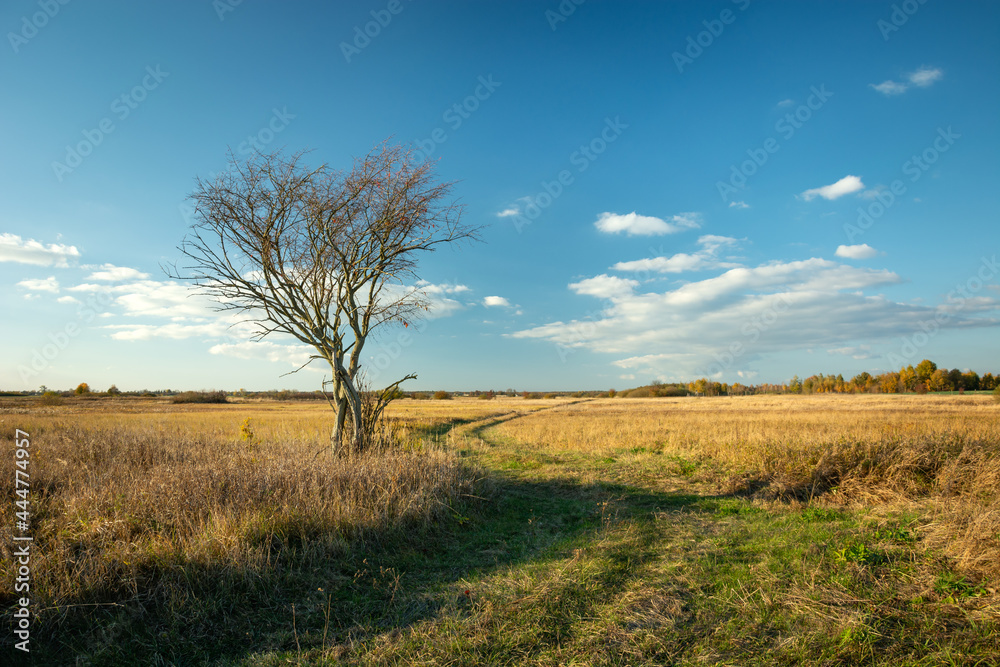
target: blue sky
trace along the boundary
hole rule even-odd
[[[341,167],[389,137],[425,152],[465,206],[465,223],[483,227],[483,242],[428,254],[421,262],[422,287],[434,305],[427,320],[407,330],[388,330],[366,349],[376,384],[415,372],[410,388],[583,389],[711,377],[729,382],[782,382],[797,374],[876,372],[931,357],[941,366],[999,371],[1000,271],[997,267],[1000,154],[1000,5],[992,2],[572,2],[240,2],[234,0],[133,3],[10,0],[0,8],[3,132],[0,136],[0,304],[3,308],[1,388],[72,387],[85,380],[94,388],[316,388],[324,375],[319,367],[285,377],[308,353],[280,337],[256,345],[236,326],[163,272],[192,222],[184,202],[196,178],[224,170],[227,148],[311,149],[310,161]]]

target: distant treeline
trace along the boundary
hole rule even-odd
[[[797,374],[787,384],[772,384],[744,385],[738,382],[729,384],[712,381],[704,378],[682,385],[694,394],[706,396],[770,393],[807,394],[822,393],[916,393],[966,391],[994,391],[1000,384],[1000,373],[996,376],[989,372],[980,375],[974,371],[964,371],[956,369],[939,368],[935,362],[925,359],[915,366],[909,364],[898,371],[891,371],[877,375],[863,372],[847,380],[841,375],[814,374],[801,380]]]
[[[465,392],[431,391],[395,391],[391,398],[408,398],[416,400],[446,400],[455,397],[471,397],[488,400],[503,396],[530,399],[575,398],[634,398],[700,396],[727,396],[761,394],[872,393],[910,393],[982,391],[995,391],[1000,387],[1000,374],[939,368],[935,362],[925,359],[915,366],[911,365],[878,375],[862,372],[847,380],[841,375],[814,374],[802,379],[797,375],[786,383],[743,384],[739,382],[725,383],[704,378],[684,383],[666,383],[655,381],[647,385],[620,391],[604,390],[541,392],[506,390],[478,390]],[[44,386],[34,391],[0,391],[0,396],[25,396],[41,394],[49,398],[78,396],[87,397],[105,396],[118,397],[172,397],[174,402],[226,402],[227,398],[266,400],[326,400],[322,391],[303,392],[287,390],[247,391],[243,389],[234,392],[161,390],[120,391],[114,384],[105,392],[92,391],[86,383],[82,383],[73,391],[53,391]]]

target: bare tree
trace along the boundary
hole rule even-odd
[[[475,237],[475,230],[461,223],[461,206],[451,199],[452,184],[437,182],[430,162],[416,163],[409,149],[382,143],[346,171],[336,171],[325,165],[310,169],[302,164],[303,154],[257,153],[242,161],[230,153],[229,169],[210,180],[198,179],[193,194],[195,223],[179,248],[191,263],[170,275],[189,280],[217,300],[219,310],[238,310],[255,327],[254,341],[276,332],[292,336],[315,349],[307,364],[318,359],[330,366],[331,378],[322,385],[337,417],[330,441],[335,449],[366,446],[366,424],[377,418],[401,382],[417,377],[411,374],[368,396],[359,386],[363,346],[378,329],[393,324],[407,325],[429,307],[423,293],[408,284],[416,279],[416,263],[421,251],[432,251],[439,245]]]

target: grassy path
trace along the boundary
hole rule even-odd
[[[720,472],[709,464],[653,452],[623,450],[613,456],[554,451],[504,439],[496,427],[523,414],[510,411],[474,421],[455,421],[434,433],[488,473],[491,498],[473,509],[456,509],[453,523],[423,545],[341,564],[340,586],[330,586],[298,604],[294,636],[301,649],[238,659],[237,664],[351,664],[503,665],[806,664],[979,665],[998,664],[998,612],[977,602],[984,591],[954,574],[946,560],[921,548],[919,507],[905,513],[764,504],[717,493]],[[287,646],[292,638],[276,636],[271,639]]]

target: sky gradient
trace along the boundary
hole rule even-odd
[[[187,199],[196,179],[224,170],[227,150],[312,150],[306,160],[342,168],[388,138],[421,151],[465,206],[464,222],[482,228],[483,242],[442,249],[421,259],[422,288],[435,305],[426,320],[409,329],[387,330],[366,349],[373,381],[384,385],[412,371],[420,377],[403,388],[557,390],[619,387],[708,376],[726,382],[784,382],[794,374],[881,372],[929,357],[945,368],[1000,371],[999,209],[1000,5],[994,2],[572,2],[233,2],[10,2],[0,7],[2,104],[0,227],[2,389],[71,388],[84,381],[96,389],[317,389],[324,372],[318,365],[286,377],[309,353],[288,338],[249,343],[246,330],[166,273],[192,220]]]

